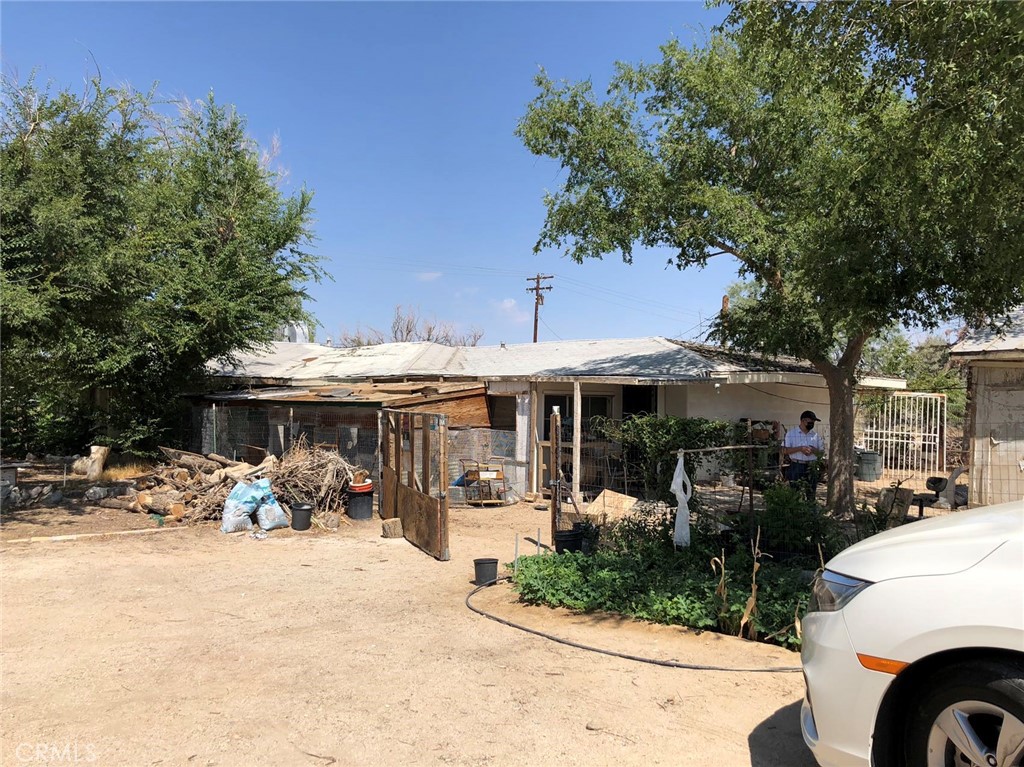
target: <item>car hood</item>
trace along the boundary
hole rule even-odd
[[[1006,541],[1024,538],[1024,501],[1016,501],[978,509],[951,513],[945,516],[916,521],[868,538],[843,551],[828,562],[827,569],[845,575],[874,582],[904,577],[942,575],[963,571],[978,563]]]

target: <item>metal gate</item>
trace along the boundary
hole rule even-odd
[[[884,399],[866,399],[859,402],[860,440],[866,449],[880,454],[883,468],[887,472],[906,475],[911,474],[923,476],[944,474],[946,465],[946,394],[900,392],[885,395]]]
[[[449,483],[447,463],[447,415],[384,409],[381,413],[381,483],[380,514],[383,519],[401,518],[404,538],[441,561],[449,560],[448,503],[446,493]]]

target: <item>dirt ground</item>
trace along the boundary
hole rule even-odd
[[[525,633],[472,613],[464,604],[474,576],[473,558],[492,556],[511,563],[518,534],[521,554],[534,552],[537,527],[547,540],[547,513],[523,505],[451,511],[451,561],[438,563],[405,541],[382,539],[379,519],[344,526],[336,533],[272,532],[267,540],[220,534],[215,524],[151,534],[12,543],[20,538],[153,524],[146,516],[85,508],[4,516],[2,531],[0,764],[129,765],[696,765],[814,767],[798,731],[801,674],[678,670],[596,654]],[[625,653],[707,665],[765,668],[800,665],[798,656],[780,649],[712,634],[519,605],[505,584],[480,591],[473,604],[510,620],[572,640]]]

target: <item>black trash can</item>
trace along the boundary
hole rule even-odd
[[[367,520],[372,519],[373,513],[373,489],[367,491],[359,492],[348,491],[347,515],[352,519],[357,520]]]
[[[299,531],[307,530],[310,528],[313,509],[313,505],[306,503],[296,503],[291,506],[291,529]]]

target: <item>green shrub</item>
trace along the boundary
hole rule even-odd
[[[777,483],[766,488],[764,492],[765,509],[758,518],[762,534],[761,548],[777,559],[793,560],[794,566],[800,565],[813,570],[819,566],[821,558],[827,560],[849,545],[839,524],[812,500],[808,500],[800,489],[790,487],[788,483]]]
[[[754,557],[747,542],[734,535],[710,534],[698,528],[693,529],[691,547],[676,552],[671,537],[671,514],[648,509],[621,521],[605,534],[603,546],[592,555],[573,553],[520,557],[514,583],[522,601],[585,612],[601,610],[652,622],[738,634],[746,603],[750,595]],[[757,575],[758,595],[756,610],[744,634],[790,647],[800,646],[794,627],[794,615],[805,604],[810,587],[802,571],[762,559]],[[719,560],[718,570],[713,569],[712,558]]]

